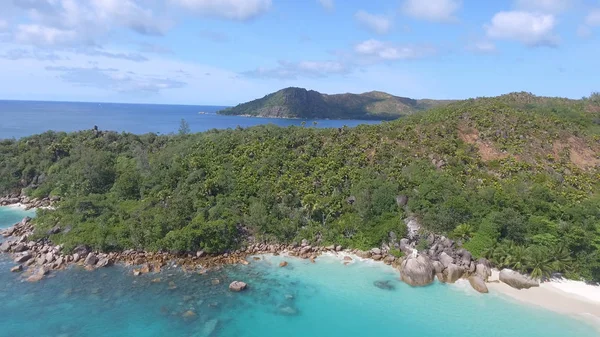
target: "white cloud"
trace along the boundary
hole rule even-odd
[[[515,5],[517,9],[528,11],[548,13],[554,13],[554,14],[562,12],[568,9],[572,5],[574,0],[516,0]]]
[[[600,26],[600,9],[594,9],[587,15],[585,19],[585,23],[589,26],[593,27]]]
[[[436,22],[453,22],[457,21],[455,14],[462,5],[462,0],[406,0],[403,5],[403,12],[408,15],[420,19]]]
[[[162,35],[166,30],[169,24],[168,22],[155,18],[151,10],[142,8],[133,1],[129,0],[91,0],[92,8],[97,19],[101,22],[109,22],[113,21],[120,25],[131,29],[141,34],[148,35]],[[73,0],[68,0],[68,2]]]
[[[489,41],[480,41],[472,44],[467,47],[467,51],[468,50],[479,53],[494,53],[497,51],[496,46],[495,44]]]
[[[318,0],[322,7],[328,10],[333,10],[335,6],[334,1],[335,0]]]
[[[0,19],[0,31],[4,30],[8,28],[8,22],[5,20]]]
[[[127,28],[144,35],[162,35],[171,24],[163,19],[155,17],[150,9],[142,8],[138,3],[142,3],[141,0],[90,0],[86,1],[68,0],[22,0],[14,2],[15,6],[11,8],[14,16],[23,16],[24,20],[16,28],[14,35],[15,40],[22,43],[42,46],[88,44],[94,44],[99,39],[107,35],[112,31],[119,28]]]
[[[433,53],[434,52],[433,48],[410,46],[401,46],[390,43],[372,39],[370,39],[355,45],[354,49],[357,54],[368,57],[374,58],[375,60],[386,61],[421,58]]]
[[[355,14],[355,18],[361,25],[374,32],[378,34],[385,34],[389,32],[392,27],[392,20],[388,17],[381,15],[372,14],[367,12],[362,9]]]
[[[242,75],[249,77],[284,79],[296,79],[302,77],[315,78],[326,77],[332,75],[339,75],[348,73],[351,69],[343,63],[336,61],[308,61],[294,62],[280,61],[278,67],[260,67],[254,70],[242,73]]]
[[[486,24],[484,27],[487,33],[488,37],[495,39],[516,40],[528,46],[539,46],[543,45],[550,46],[554,46],[558,44],[558,38],[554,32],[556,21],[554,16],[549,14],[541,14],[519,11],[510,11],[506,12],[500,12],[494,15],[490,24]]]
[[[252,71],[245,72],[243,75],[251,77],[286,79],[295,79],[301,77],[310,77],[315,78],[322,77],[326,77],[330,75],[337,75],[346,73],[350,70],[345,65],[339,62],[331,61],[310,61],[292,62],[280,61],[277,67],[270,68],[260,67]]]
[[[270,9],[272,2],[271,0],[170,0],[180,6],[193,11],[202,16],[221,18],[223,19],[238,20],[242,21],[254,18],[264,13]]]
[[[42,46],[61,45],[69,44],[78,39],[78,35],[76,31],[72,30],[66,30],[35,24],[22,24],[17,27],[17,31],[15,37],[18,42],[26,44],[38,45]]]

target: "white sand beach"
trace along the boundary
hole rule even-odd
[[[501,296],[506,296],[523,303],[539,306],[562,314],[570,315],[577,318],[582,319],[592,324],[600,330],[600,286],[590,285],[580,281],[562,280],[554,279],[554,280],[542,283],[539,287],[523,290],[519,290],[511,287],[501,282],[492,282],[487,284],[491,294],[497,294]],[[498,280],[498,271],[494,270],[493,274],[490,280]]]

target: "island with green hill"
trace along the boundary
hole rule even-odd
[[[229,115],[238,115],[260,117],[287,118],[314,119],[346,119],[369,120],[392,120],[437,106],[450,103],[450,100],[433,100],[427,99],[419,100],[391,95],[383,92],[375,91],[359,94],[353,94],[349,93],[329,95],[306,89],[290,87],[278,91],[261,98],[219,111],[218,114]]]

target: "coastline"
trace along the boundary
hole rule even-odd
[[[387,265],[397,271],[402,259],[383,252],[376,256],[370,251],[362,251],[354,249],[344,249],[340,246],[312,247],[306,241],[296,245],[287,245],[255,243],[245,249],[219,255],[212,255],[201,252],[182,254],[173,254],[165,252],[149,252],[129,250],[115,253],[107,253],[95,252],[88,248],[80,247],[77,253],[64,254],[60,245],[56,246],[47,241],[32,242],[26,239],[33,233],[33,227],[27,218],[20,223],[3,231],[3,236],[11,243],[1,249],[3,253],[10,253],[17,263],[24,265],[12,271],[22,272],[22,277],[30,282],[36,282],[41,280],[52,271],[64,270],[72,266],[78,266],[90,270],[108,267],[114,264],[133,267],[132,272],[134,276],[150,273],[160,273],[162,269],[180,268],[183,272],[205,273],[229,264],[248,264],[261,255],[280,255],[292,258],[303,259],[315,263],[318,257],[334,258],[344,265],[352,264],[357,262]],[[600,332],[600,286],[589,285],[583,282],[557,279],[542,283],[537,287],[521,290],[512,287],[505,283],[499,281],[499,271],[492,268],[490,280],[485,283],[491,295],[505,298],[518,303],[542,308],[586,322]],[[31,209],[32,204],[38,201],[27,204],[20,202],[4,206],[25,209]],[[17,262],[28,249],[31,255],[25,260]],[[465,276],[461,279],[471,291],[475,291],[469,285]],[[438,282],[442,280],[437,274]],[[49,205],[40,207],[53,207]]]
[[[506,284],[497,280],[498,271],[493,269],[493,274],[490,281],[487,285],[492,295],[500,296],[522,304],[546,309],[561,314],[570,316],[590,324],[600,332],[600,287],[586,284],[579,281],[561,280],[555,279],[548,282],[541,283],[539,287],[533,287],[529,289],[520,290],[513,288]]]

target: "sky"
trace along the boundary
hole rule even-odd
[[[600,89],[600,0],[224,0],[0,0],[0,99],[224,105],[231,105],[250,100],[289,86],[303,87],[326,93],[356,93],[378,90],[413,98],[455,99],[499,95],[516,91],[528,91],[538,95],[580,98]]]

